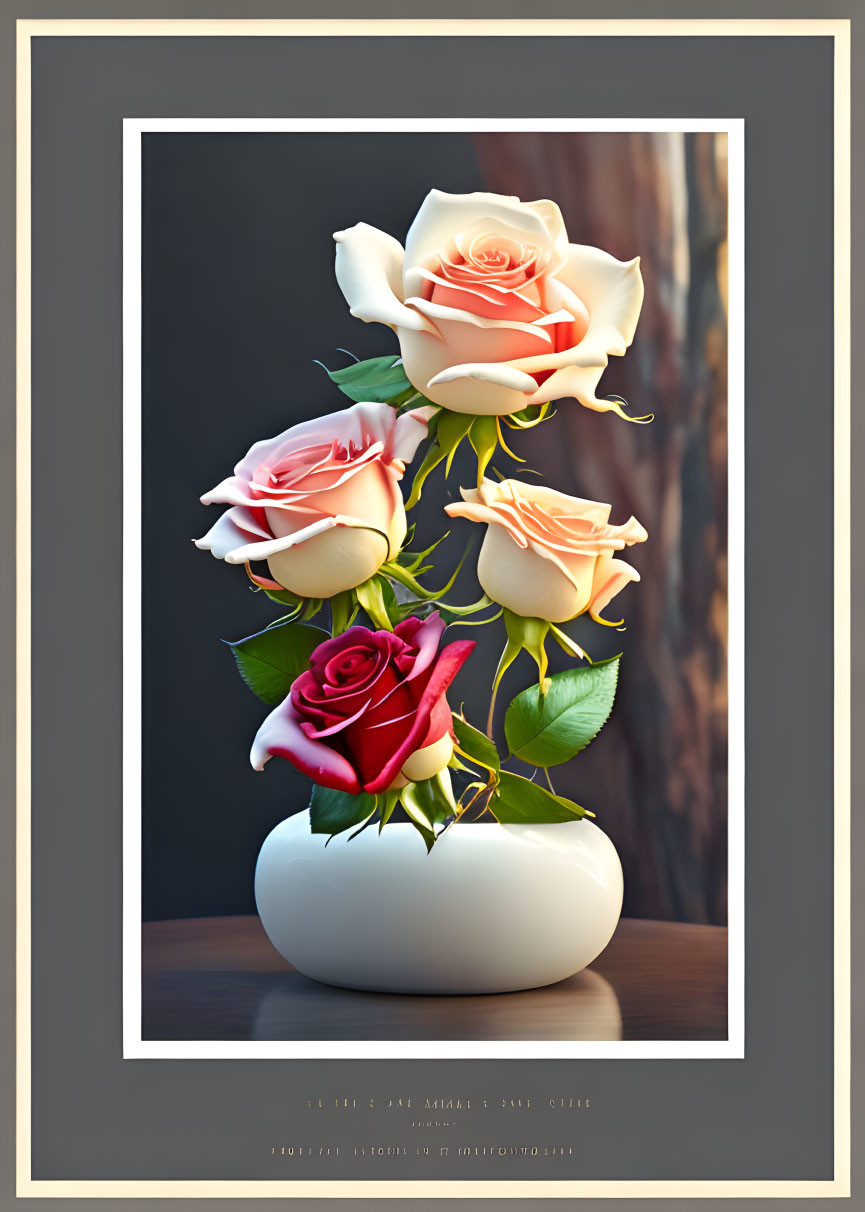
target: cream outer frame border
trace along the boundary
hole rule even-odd
[[[846,1196],[850,1195],[850,793],[851,789],[850,708],[850,420],[851,290],[850,21],[846,19],[748,19],[691,19],[401,20],[18,20],[17,25],[17,197],[16,259],[17,545],[16,637],[18,718],[16,738],[17,844],[16,1000],[17,1020],[17,1192],[18,1196],[172,1197],[478,1197],[485,1198],[608,1197],[787,1197]],[[827,1181],[752,1180],[590,1180],[536,1182],[435,1180],[307,1181],[32,1180],[30,1173],[30,787],[30,686],[26,675],[30,660],[30,242],[30,41],[37,36],[330,36],[364,36],[514,36],[827,36],[834,40],[834,360],[835,473],[834,534],[835,811],[834,876],[835,929],[834,948],[835,1176]]]

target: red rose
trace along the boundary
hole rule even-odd
[[[320,785],[351,793],[377,793],[434,775],[447,764],[451,753],[452,723],[445,692],[474,647],[474,641],[456,641],[438,652],[445,625],[437,612],[422,620],[412,617],[398,624],[393,632],[356,627],[319,645],[311,655],[310,668],[296,679],[286,699],[265,719],[254,740],[250,757],[253,767],[260,771],[272,755],[283,757]]]

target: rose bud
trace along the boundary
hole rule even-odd
[[[556,622],[568,620],[587,611],[599,622],[601,611],[628,582],[640,580],[638,572],[623,560],[613,559],[613,552],[647,539],[647,532],[633,516],[622,526],[608,525],[611,505],[572,497],[542,486],[507,479],[499,483],[484,479],[479,489],[460,489],[464,502],[445,506],[447,514],[489,524],[478,559],[477,578],[488,597],[516,614]]]
[[[406,376],[425,397],[454,412],[507,415],[531,405],[571,396],[592,410],[622,412],[619,402],[597,398],[595,391],[610,354],[623,355],[633,339],[644,295],[638,257],[625,263],[594,247],[569,243],[559,206],[548,200],[523,203],[517,198],[481,192],[455,196],[434,190],[427,196],[408,232],[405,251],[395,238],[364,223],[336,233],[336,277],[354,317],[391,326],[398,335]]]
[[[274,438],[255,444],[229,477],[201,498],[202,503],[231,506],[196,546],[233,565],[265,559],[276,584],[302,597],[327,598],[363,583],[399,551],[406,534],[406,519],[399,481],[427,431],[427,422],[434,409],[422,408],[397,416],[395,409],[384,403],[359,403],[348,409],[298,424]]]
[[[321,786],[352,793],[378,793],[434,776],[448,764],[453,751],[452,716],[445,697],[448,687],[475,646],[473,641],[457,641],[438,651],[445,626],[437,612],[423,621],[413,616],[398,624],[392,633],[356,626],[318,646],[311,655],[310,668],[295,680],[286,699],[264,721],[253,742],[250,761],[260,771],[271,756],[283,757]]]

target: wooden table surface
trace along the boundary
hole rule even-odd
[[[719,927],[623,919],[607,949],[586,971],[555,985],[519,993],[460,997],[385,995],[336,989],[313,982],[293,970],[272,947],[255,915],[151,922],[143,925],[142,1032],[144,1040],[408,1040],[412,1039],[493,1040],[720,1040],[727,1036],[726,994],[727,930]]]

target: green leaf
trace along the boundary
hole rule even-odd
[[[459,748],[468,757],[484,767],[497,773],[500,771],[500,759],[495,744],[482,732],[470,724],[462,717],[454,713],[452,717],[454,730]]]
[[[414,389],[407,377],[397,355],[393,354],[357,362],[344,369],[336,371],[326,370],[330,378],[353,402],[401,402],[402,398],[414,394]]]
[[[617,682],[620,657],[616,656],[606,661],[557,673],[548,679],[545,696],[540,700],[537,686],[530,687],[519,694],[508,707],[505,718],[505,735],[513,755],[532,765],[547,767],[568,761],[585,748],[601,729],[612,709]]]
[[[533,824],[556,823],[581,819],[586,813],[585,809],[564,797],[556,795],[530,780],[502,770],[499,783],[488,805],[489,809],[501,824]]]
[[[313,789],[310,807],[311,832],[327,834],[335,836],[350,828],[360,825],[367,821],[376,810],[377,800],[375,796],[364,792],[356,795],[323,787],[316,784]]]
[[[231,649],[242,678],[257,697],[269,705],[275,706],[284,700],[294,680],[308,668],[311,653],[327,636],[326,632],[316,627],[290,622],[273,627],[236,642],[226,642]]]

